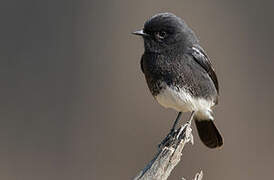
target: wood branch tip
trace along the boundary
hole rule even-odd
[[[158,150],[158,151],[154,157],[145,167],[134,179],[135,180],[166,180],[169,176],[174,168],[179,162],[181,159],[183,147],[189,142],[193,143],[193,138],[191,126],[191,121],[190,121],[185,124],[175,131],[175,135],[174,133],[171,137],[169,133],[165,139],[167,139],[167,143],[164,143],[162,147],[161,145]],[[196,174],[194,179],[192,180],[202,180],[203,173],[201,172]]]

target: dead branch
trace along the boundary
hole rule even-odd
[[[156,155],[155,156],[147,165],[134,179],[135,180],[166,180],[170,175],[172,171],[179,162],[181,160],[182,152],[183,149],[186,143],[191,142],[193,145],[193,136],[191,132],[192,131],[191,126],[191,121],[184,125],[179,129],[176,131],[174,136],[172,137],[166,137],[169,139],[165,145],[163,146],[165,147],[160,147]],[[199,173],[197,173],[194,180],[201,180],[203,175],[202,171]]]

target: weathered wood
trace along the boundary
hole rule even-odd
[[[191,132],[192,131],[191,126],[191,121],[184,125],[179,129],[176,131],[174,136],[170,138],[170,136],[168,142],[163,146],[165,147],[160,147],[156,155],[155,156],[148,164],[134,179],[135,180],[166,180],[170,175],[172,171],[179,162],[181,160],[182,152],[183,149],[186,143],[191,142],[193,145],[193,136]],[[196,174],[195,179],[196,180],[201,180],[202,178],[202,170],[201,172]]]

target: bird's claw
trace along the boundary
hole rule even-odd
[[[161,147],[169,146],[170,142],[176,137],[177,131],[178,130],[172,129],[168,134],[161,142],[158,146],[158,148],[163,148]]]

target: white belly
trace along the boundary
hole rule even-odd
[[[209,100],[201,98],[196,98],[194,97],[189,93],[185,90],[180,88],[174,87],[169,87],[165,84],[162,86],[164,87],[159,94],[155,97],[158,102],[158,103],[167,108],[171,108],[176,110],[177,111],[187,112],[190,111],[195,111],[204,114],[204,115],[212,117],[211,114],[211,108],[214,104],[213,100]]]

